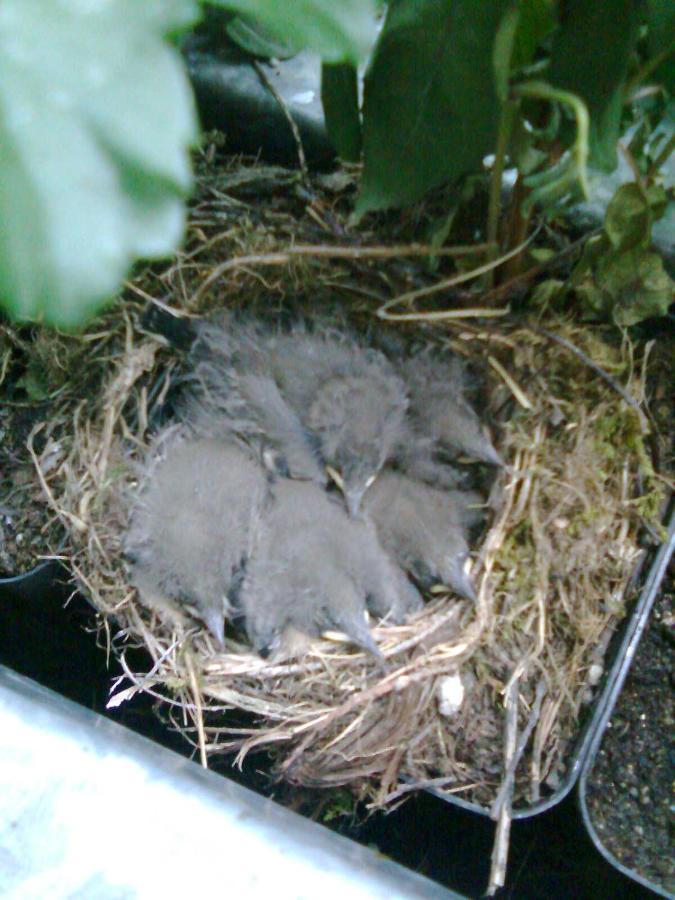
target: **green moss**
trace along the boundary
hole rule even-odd
[[[330,798],[322,810],[320,818],[325,823],[329,823],[337,819],[347,817],[353,818],[357,804],[357,800],[354,794],[346,788],[342,788],[331,792]]]

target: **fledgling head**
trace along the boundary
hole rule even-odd
[[[478,461],[497,466],[504,467],[504,461],[494,447],[475,411],[463,398],[456,398],[454,404],[448,402],[447,411],[448,422],[454,417],[453,428],[446,428],[442,436],[446,443],[460,453]]]
[[[403,382],[396,376],[385,371],[374,371],[367,374],[331,378],[320,387],[309,410],[308,424],[317,436],[322,454],[331,475],[343,492],[351,515],[357,515],[364,494],[374,481],[385,462],[391,457],[400,439],[407,407],[407,399]]]
[[[410,567],[411,573],[415,579],[425,590],[429,590],[440,584],[451,589],[461,596],[472,601],[476,602],[476,592],[472,580],[466,571],[466,564],[470,556],[468,544],[464,538],[456,532],[450,532],[444,536],[444,543],[442,555],[439,559],[438,567],[432,567],[427,560],[420,558],[414,560]]]

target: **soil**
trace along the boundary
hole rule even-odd
[[[672,690],[675,683],[675,615],[673,609],[673,567],[672,563],[669,587],[656,602],[648,628],[641,640],[629,674],[607,729],[588,783],[588,806],[593,824],[604,847],[626,866],[669,893],[675,893],[675,858],[672,852],[672,838],[675,822],[672,787],[675,776],[675,744],[672,739],[674,720]]]
[[[31,569],[47,551],[48,543],[45,531],[51,527],[54,515],[48,508],[41,488],[35,477],[35,471],[26,443],[32,428],[46,416],[39,406],[6,403],[0,410],[0,579],[18,575]],[[38,435],[35,446],[44,447],[44,441]]]

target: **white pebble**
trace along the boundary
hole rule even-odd
[[[438,686],[438,694],[439,710],[442,716],[453,717],[460,709],[464,700],[465,688],[458,671],[441,679]]]
[[[588,681],[591,686],[596,686],[599,682],[603,674],[604,668],[601,664],[595,663],[590,666],[588,672]]]

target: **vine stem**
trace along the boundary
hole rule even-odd
[[[487,261],[492,263],[497,257],[499,252],[498,233],[501,209],[501,194],[506,157],[506,153],[512,132],[513,124],[517,108],[517,104],[510,100],[506,100],[502,108],[499,122],[496,147],[490,187],[486,236],[488,246]],[[488,288],[492,288],[494,281],[494,269],[488,273]]]

